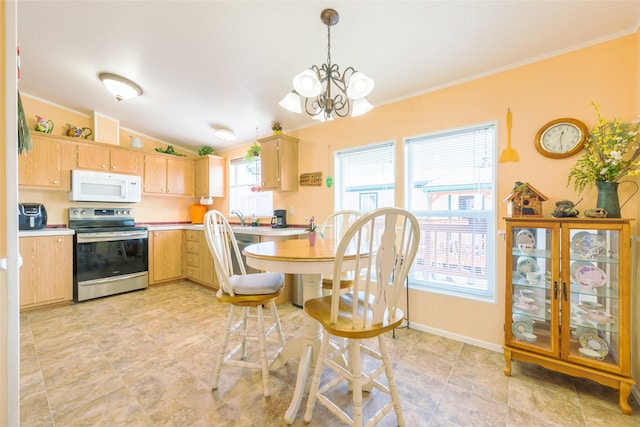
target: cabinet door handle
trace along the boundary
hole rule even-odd
[[[556,280],[554,283],[554,299],[557,299],[558,297],[558,283]]]
[[[563,296],[565,301],[567,301],[568,300],[567,289],[566,283],[563,282]]]

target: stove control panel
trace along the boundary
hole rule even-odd
[[[95,220],[97,221],[111,219],[134,219],[134,212],[132,208],[98,208],[76,207],[69,207],[69,220],[75,220],[79,219],[86,220]]]

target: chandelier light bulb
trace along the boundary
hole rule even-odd
[[[288,111],[296,113],[303,113],[300,104],[300,97],[296,91],[292,91],[283,98],[279,103],[280,106]]]
[[[302,72],[294,77],[293,82],[293,86],[296,91],[301,95],[308,98],[312,98],[317,96],[321,93],[322,87],[321,83],[318,78],[316,74],[313,70],[307,69]]]
[[[364,114],[368,112],[373,109],[373,106],[364,98],[360,99],[358,99],[353,101],[352,112],[352,117],[356,117]]]
[[[373,89],[374,85],[374,81],[363,73],[361,72],[355,72],[350,79],[349,85],[347,89],[347,96],[352,99],[361,99],[365,97],[371,93]]]

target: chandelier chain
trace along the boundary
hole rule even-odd
[[[331,65],[331,32],[330,30],[331,26],[329,25],[327,25],[328,31],[328,42],[327,51],[328,53],[327,58],[327,62],[329,66],[330,69]]]

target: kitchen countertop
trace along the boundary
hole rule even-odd
[[[257,227],[245,226],[232,226],[233,231],[238,234],[247,234],[263,236],[293,236],[306,234],[305,230],[301,228],[295,228],[291,227],[285,228]],[[149,231],[174,230],[179,229],[201,231],[205,230],[203,224],[164,224],[162,225],[148,225]]]
[[[19,237],[38,237],[45,236],[66,235],[72,235],[76,233],[73,229],[65,228],[47,228],[39,230],[19,230]]]

